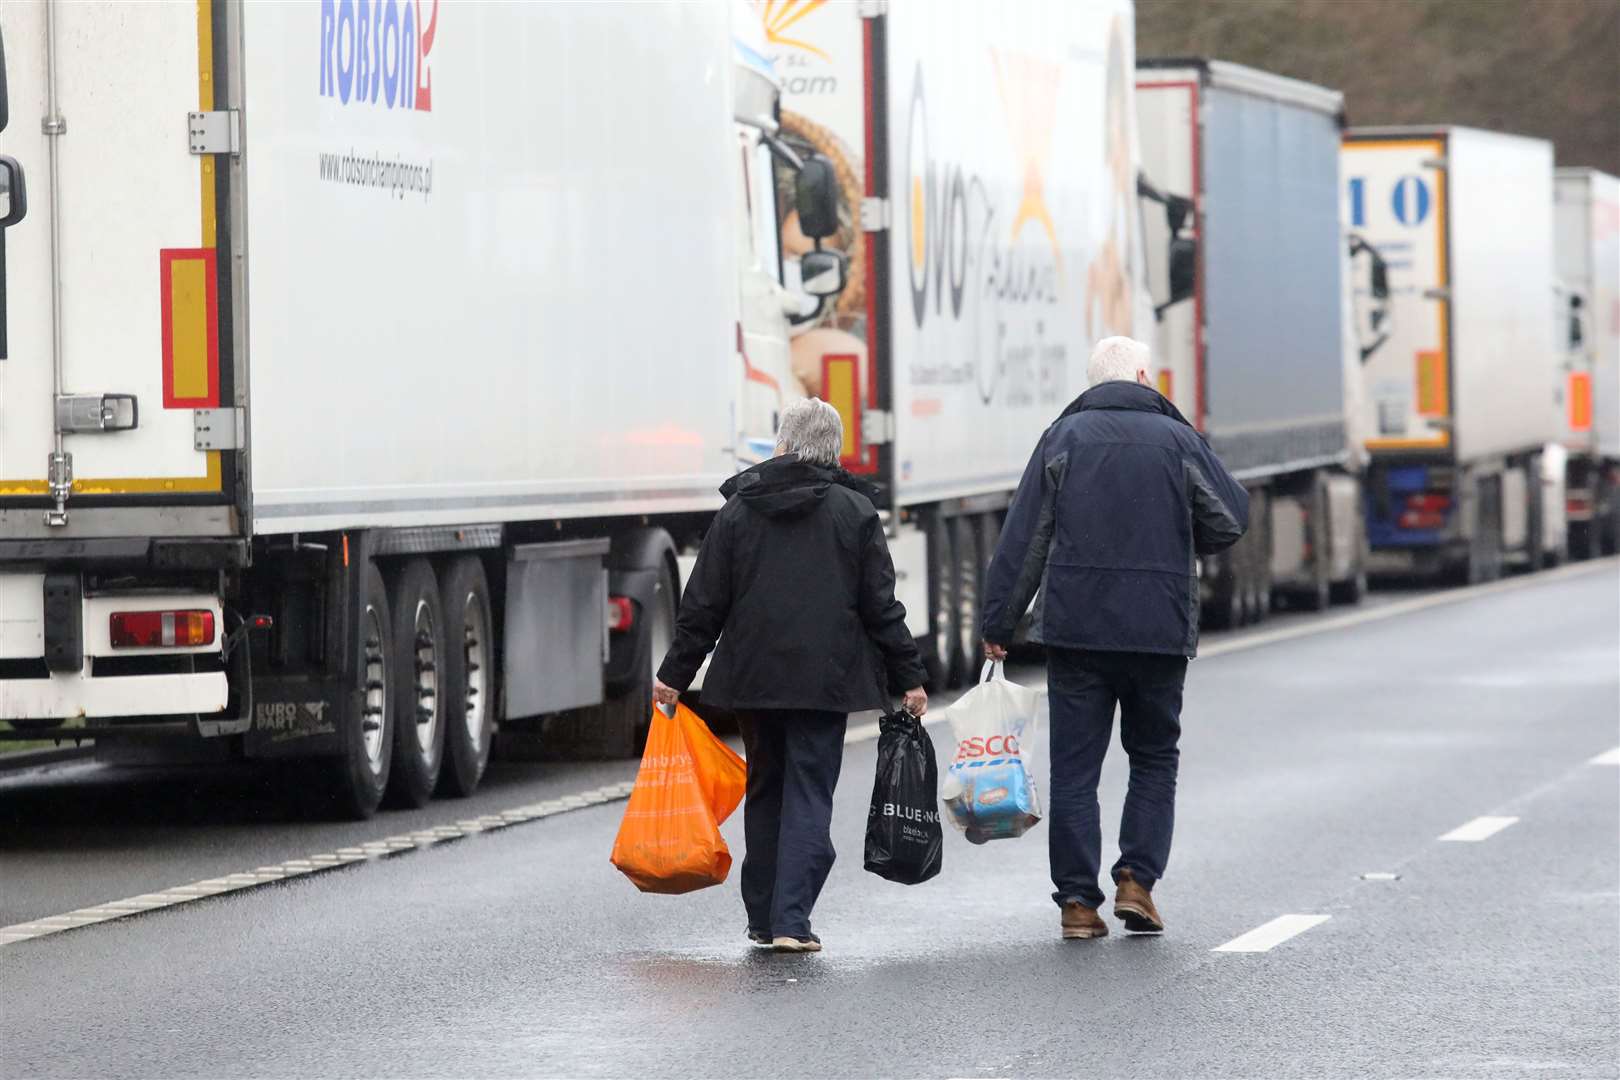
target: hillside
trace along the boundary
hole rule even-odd
[[[1343,90],[1351,124],[1448,122],[1535,135],[1555,142],[1559,165],[1592,165],[1620,175],[1620,0],[1136,0],[1139,56],[1195,55],[1238,62]]]

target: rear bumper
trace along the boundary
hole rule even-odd
[[[228,695],[227,676],[223,671],[179,674],[161,674],[91,677],[88,672],[55,674],[47,678],[0,679],[0,719],[17,720],[91,719],[221,713],[226,707]]]

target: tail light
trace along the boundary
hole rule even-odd
[[[110,615],[109,635],[112,648],[200,647],[210,645],[215,641],[215,619],[212,611],[202,610],[115,612]]]
[[[634,605],[630,598],[621,596],[614,596],[609,598],[607,611],[608,627],[611,632],[622,632],[630,630],[634,624]]]
[[[1451,498],[1448,494],[1427,492],[1409,495],[1405,502],[1405,509],[1399,518],[1399,527],[1407,529],[1433,529],[1443,527],[1445,523],[1447,514],[1451,507]]]

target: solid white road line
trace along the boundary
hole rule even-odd
[[[1485,815],[1476,818],[1439,837],[1440,842],[1480,842],[1500,832],[1520,820],[1517,816],[1498,816]]]
[[[1620,765],[1620,747],[1613,749],[1597,755],[1589,760],[1589,764],[1596,765]]]
[[[627,780],[556,799],[526,805],[502,813],[414,831],[256,869],[205,880],[24,923],[0,927],[0,946],[157,909],[183,904],[226,893],[244,891],[289,878],[317,873],[358,862],[390,857],[402,852],[416,850],[476,833],[496,831],[517,824],[627,798],[635,782]]]
[[[1200,659],[1292,639],[1346,628],[1462,601],[1603,571],[1613,572],[1620,564],[1620,557],[1612,556],[1597,560],[1571,564],[1555,569],[1479,585],[1448,589],[1442,591],[1332,617],[1316,619],[1304,624],[1246,634],[1233,640],[1216,642],[1199,650]]]
[[[1276,946],[1330,919],[1330,915],[1285,914],[1212,950],[1218,952],[1256,953],[1269,951]]]
[[[0,946],[99,922],[268,884],[272,882],[393,855],[479,832],[492,831],[574,810],[628,799],[633,779],[569,796],[535,803],[405,835],[392,836],[285,863],[102,904],[61,915],[0,928]],[[1455,589],[1348,614],[1207,645],[1199,655],[1210,657],[1375,621],[1475,597],[1540,584],[1620,566],[1620,558],[1610,557],[1498,582]],[[1284,916],[1216,951],[1264,951],[1233,947],[1287,920],[1308,920],[1304,925],[1285,934],[1279,941],[1326,920],[1328,916]],[[847,730],[846,745],[872,740],[880,734],[878,723],[867,723]],[[1620,765],[1619,749],[1592,761],[1614,757]],[[932,725],[943,719],[942,711],[924,722]]]

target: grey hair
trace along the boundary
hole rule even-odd
[[[843,445],[843,427],[839,412],[831,405],[817,398],[809,398],[795,402],[784,411],[781,417],[777,445],[778,454],[793,453],[806,462],[832,466],[838,465]]]
[[[1138,372],[1148,372],[1151,355],[1148,346],[1129,337],[1115,336],[1100,340],[1090,354],[1087,371],[1088,385],[1095,386],[1108,381],[1137,381]]]

